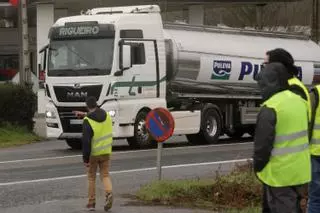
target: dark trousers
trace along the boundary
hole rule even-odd
[[[303,186],[281,187],[272,187],[265,185],[263,187],[263,197],[262,212],[265,213],[301,213],[302,211],[300,206],[301,194],[301,190]]]
[[[264,183],[263,185],[263,189],[262,202],[262,213],[271,213],[268,203],[267,196],[267,187]]]
[[[308,209],[308,213],[319,213],[320,211],[320,157],[313,156],[311,157],[312,163],[312,180],[309,185],[309,198]]]

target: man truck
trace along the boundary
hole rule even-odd
[[[320,69],[320,49],[318,45],[304,36],[295,34],[203,26],[194,26],[186,24],[166,24],[162,22],[160,8],[156,5],[137,6],[97,8],[91,9],[80,15],[61,18],[54,23],[49,32],[49,43],[41,52],[45,55],[41,68],[45,73],[45,91],[49,101],[46,106],[46,128],[48,137],[66,140],[67,144],[73,148],[81,148],[82,119],[77,118],[73,111],[85,111],[85,98],[92,95],[97,98],[99,106],[108,112],[113,121],[113,138],[126,139],[131,147],[142,148],[151,146],[155,143],[146,131],[145,124],[146,116],[150,110],[159,107],[168,108],[175,119],[174,135],[185,135],[191,144],[218,144],[220,136],[225,134],[236,139],[246,133],[253,135],[261,98],[255,77],[261,69],[266,51],[276,48],[284,48],[292,54],[300,71],[299,78],[308,86],[318,82]]]

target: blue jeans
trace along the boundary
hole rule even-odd
[[[308,213],[320,213],[320,157],[311,156],[312,170],[312,179],[310,183],[309,184],[308,205]]]

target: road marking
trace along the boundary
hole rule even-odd
[[[224,161],[206,162],[202,163],[184,164],[165,166],[161,167],[164,169],[181,168],[199,166],[217,165],[222,164],[230,164],[234,163],[247,162],[253,159],[249,158],[248,159],[244,159],[230,160]],[[8,182],[4,183],[0,183],[0,187],[3,186],[8,186],[20,184],[38,183],[45,182],[55,181],[60,180],[64,180],[82,178],[88,176],[84,174],[85,175],[80,175],[68,176],[51,178],[43,179],[39,179],[22,181]],[[144,168],[128,170],[116,171],[112,171],[109,173],[115,175],[117,174],[132,173],[139,172],[152,171],[158,169],[155,167],[150,167],[148,168]]]
[[[81,155],[69,155],[65,156],[54,157],[36,158],[32,158],[19,160],[5,161],[0,162],[0,164],[20,163],[31,162],[35,161],[54,160],[72,158],[79,158],[83,156]],[[239,145],[248,145],[254,143],[252,142],[247,142],[243,143],[239,143],[225,144],[211,145],[207,145],[193,146],[183,147],[165,148],[165,150],[169,150],[192,149],[196,149],[214,147],[232,146]],[[132,153],[147,152],[155,151],[157,149],[146,149],[148,150],[144,150],[126,151],[121,151],[119,152],[115,151],[114,150],[113,155],[124,154]]]

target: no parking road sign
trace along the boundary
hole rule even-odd
[[[157,163],[158,179],[161,180],[161,162],[162,150],[163,142],[170,138],[173,134],[174,130],[174,119],[170,112],[167,109],[163,108],[157,108],[149,112],[146,118],[146,128],[152,138],[158,142],[157,161]]]
[[[149,112],[146,118],[146,127],[149,133],[152,137],[152,138],[158,142],[163,142],[169,139],[172,135],[174,131],[174,119],[171,114],[167,109],[163,108],[157,108]]]

